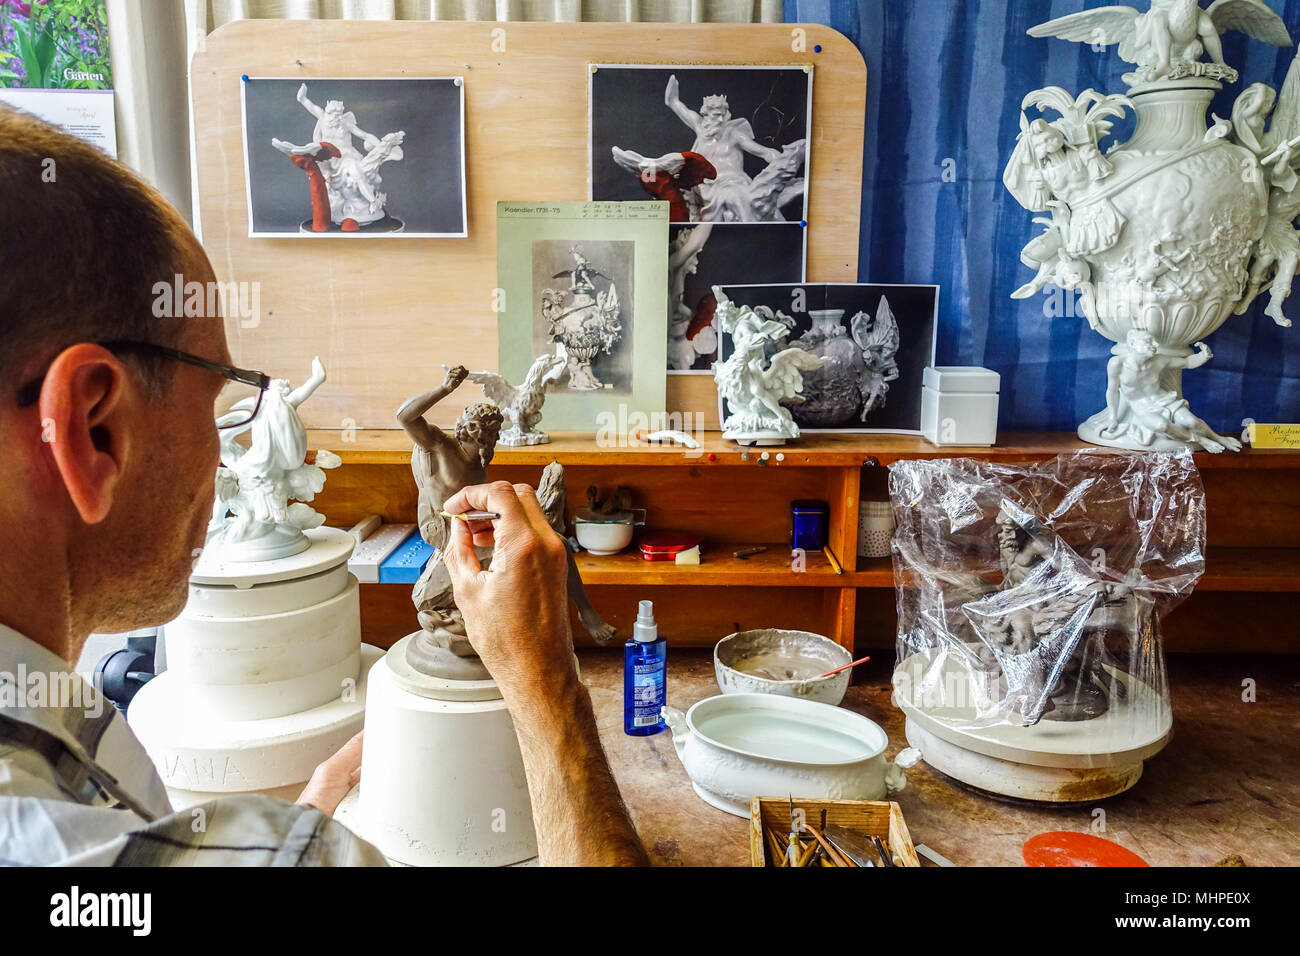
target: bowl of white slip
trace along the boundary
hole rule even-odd
[[[723,694],[700,701],[684,712],[668,706],[663,711],[675,748],[697,794],[710,805],[737,816],[748,817],[753,796],[792,796],[808,799],[881,800],[905,787],[904,767],[912,766],[920,755],[908,747],[891,762],[883,756],[889,741],[883,729],[867,718],[847,709],[802,699],[765,694]]]
[[[798,698],[836,705],[842,701],[851,680],[851,669],[828,677],[821,675],[850,663],[853,658],[849,651],[824,636],[806,631],[766,628],[734,633],[718,642],[714,650],[715,677],[722,694],[759,693]]]

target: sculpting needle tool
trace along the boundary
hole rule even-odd
[[[816,679],[821,679],[834,675],[868,661],[872,658],[868,655],[820,675]]]
[[[453,514],[445,511],[440,511],[441,516],[450,519],[458,519],[464,521],[483,521],[499,519],[502,516],[498,513],[483,511],[470,511],[457,514]]]
[[[798,861],[802,853],[803,847],[799,839],[799,827],[791,794],[789,798],[790,814],[790,832],[787,848],[789,855],[789,866],[794,867],[798,865]]]

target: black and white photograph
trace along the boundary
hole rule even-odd
[[[736,223],[703,223],[696,225],[678,225],[670,228],[669,271],[668,369],[670,373],[711,374],[712,363],[718,359],[713,285],[726,285],[740,278],[771,283],[803,282],[805,275],[806,230],[798,223],[763,225]]]
[[[828,283],[728,285],[721,290],[731,302],[766,312],[765,316],[785,324],[791,331],[779,349],[796,347],[826,360],[820,368],[803,372],[803,401],[786,403],[801,431],[920,433],[923,371],[934,362],[939,286],[933,285]],[[730,337],[723,334],[719,345],[721,361],[732,352]]]
[[[250,237],[463,237],[467,235],[465,179],[463,81],[458,77],[406,79],[248,78],[242,83],[245,163]]]
[[[806,219],[807,178],[812,86],[812,67],[637,65],[593,64],[590,83],[590,198],[601,202],[652,198],[669,201],[671,222],[798,222]]]
[[[568,356],[567,374],[553,387],[574,392],[604,390],[615,395],[631,393],[633,372],[632,348],[635,298],[634,280],[635,242],[627,240],[583,239],[537,239],[532,242],[533,314],[533,354],[562,351]]]

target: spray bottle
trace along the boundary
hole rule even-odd
[[[640,601],[632,638],[625,643],[624,698],[624,724],[627,735],[644,736],[656,734],[667,728],[660,712],[666,702],[666,640],[658,634],[651,601]]]

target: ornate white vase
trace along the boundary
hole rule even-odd
[[[1300,209],[1292,152],[1300,141],[1300,74],[1294,62],[1274,114],[1274,92],[1262,84],[1251,85],[1235,101],[1231,121],[1216,117],[1207,124],[1206,111],[1221,81],[1236,82],[1236,71],[1222,62],[1217,33],[1237,28],[1277,45],[1291,45],[1284,26],[1265,7],[1253,22],[1231,21],[1213,7],[1202,11],[1193,0],[1164,0],[1142,15],[1128,7],[1109,7],[1077,13],[1030,29],[1031,35],[1119,45],[1119,55],[1139,68],[1123,77],[1131,89],[1127,96],[1085,90],[1076,98],[1058,86],[1035,91],[1022,100],[1018,142],[1004,173],[1004,183],[1025,209],[1051,214],[1034,220],[1046,229],[1026,246],[1020,258],[1038,274],[1012,296],[1025,299],[1047,286],[1080,294],[1079,304],[1090,325],[1113,342],[1105,407],[1079,426],[1079,437],[1092,443],[1135,449],[1238,450],[1238,440],[1217,434],[1192,412],[1182,394],[1182,371],[1203,365],[1213,356],[1203,341],[1234,313],[1241,314],[1261,291],[1271,291],[1269,314],[1281,325],[1291,325],[1280,310],[1300,260],[1292,219]],[[1102,153],[1098,143],[1109,133],[1113,117],[1136,112],[1135,132],[1127,142]],[[1029,118],[1023,111],[1031,106],[1057,119]],[[1208,51],[1212,62],[1198,61]]]

